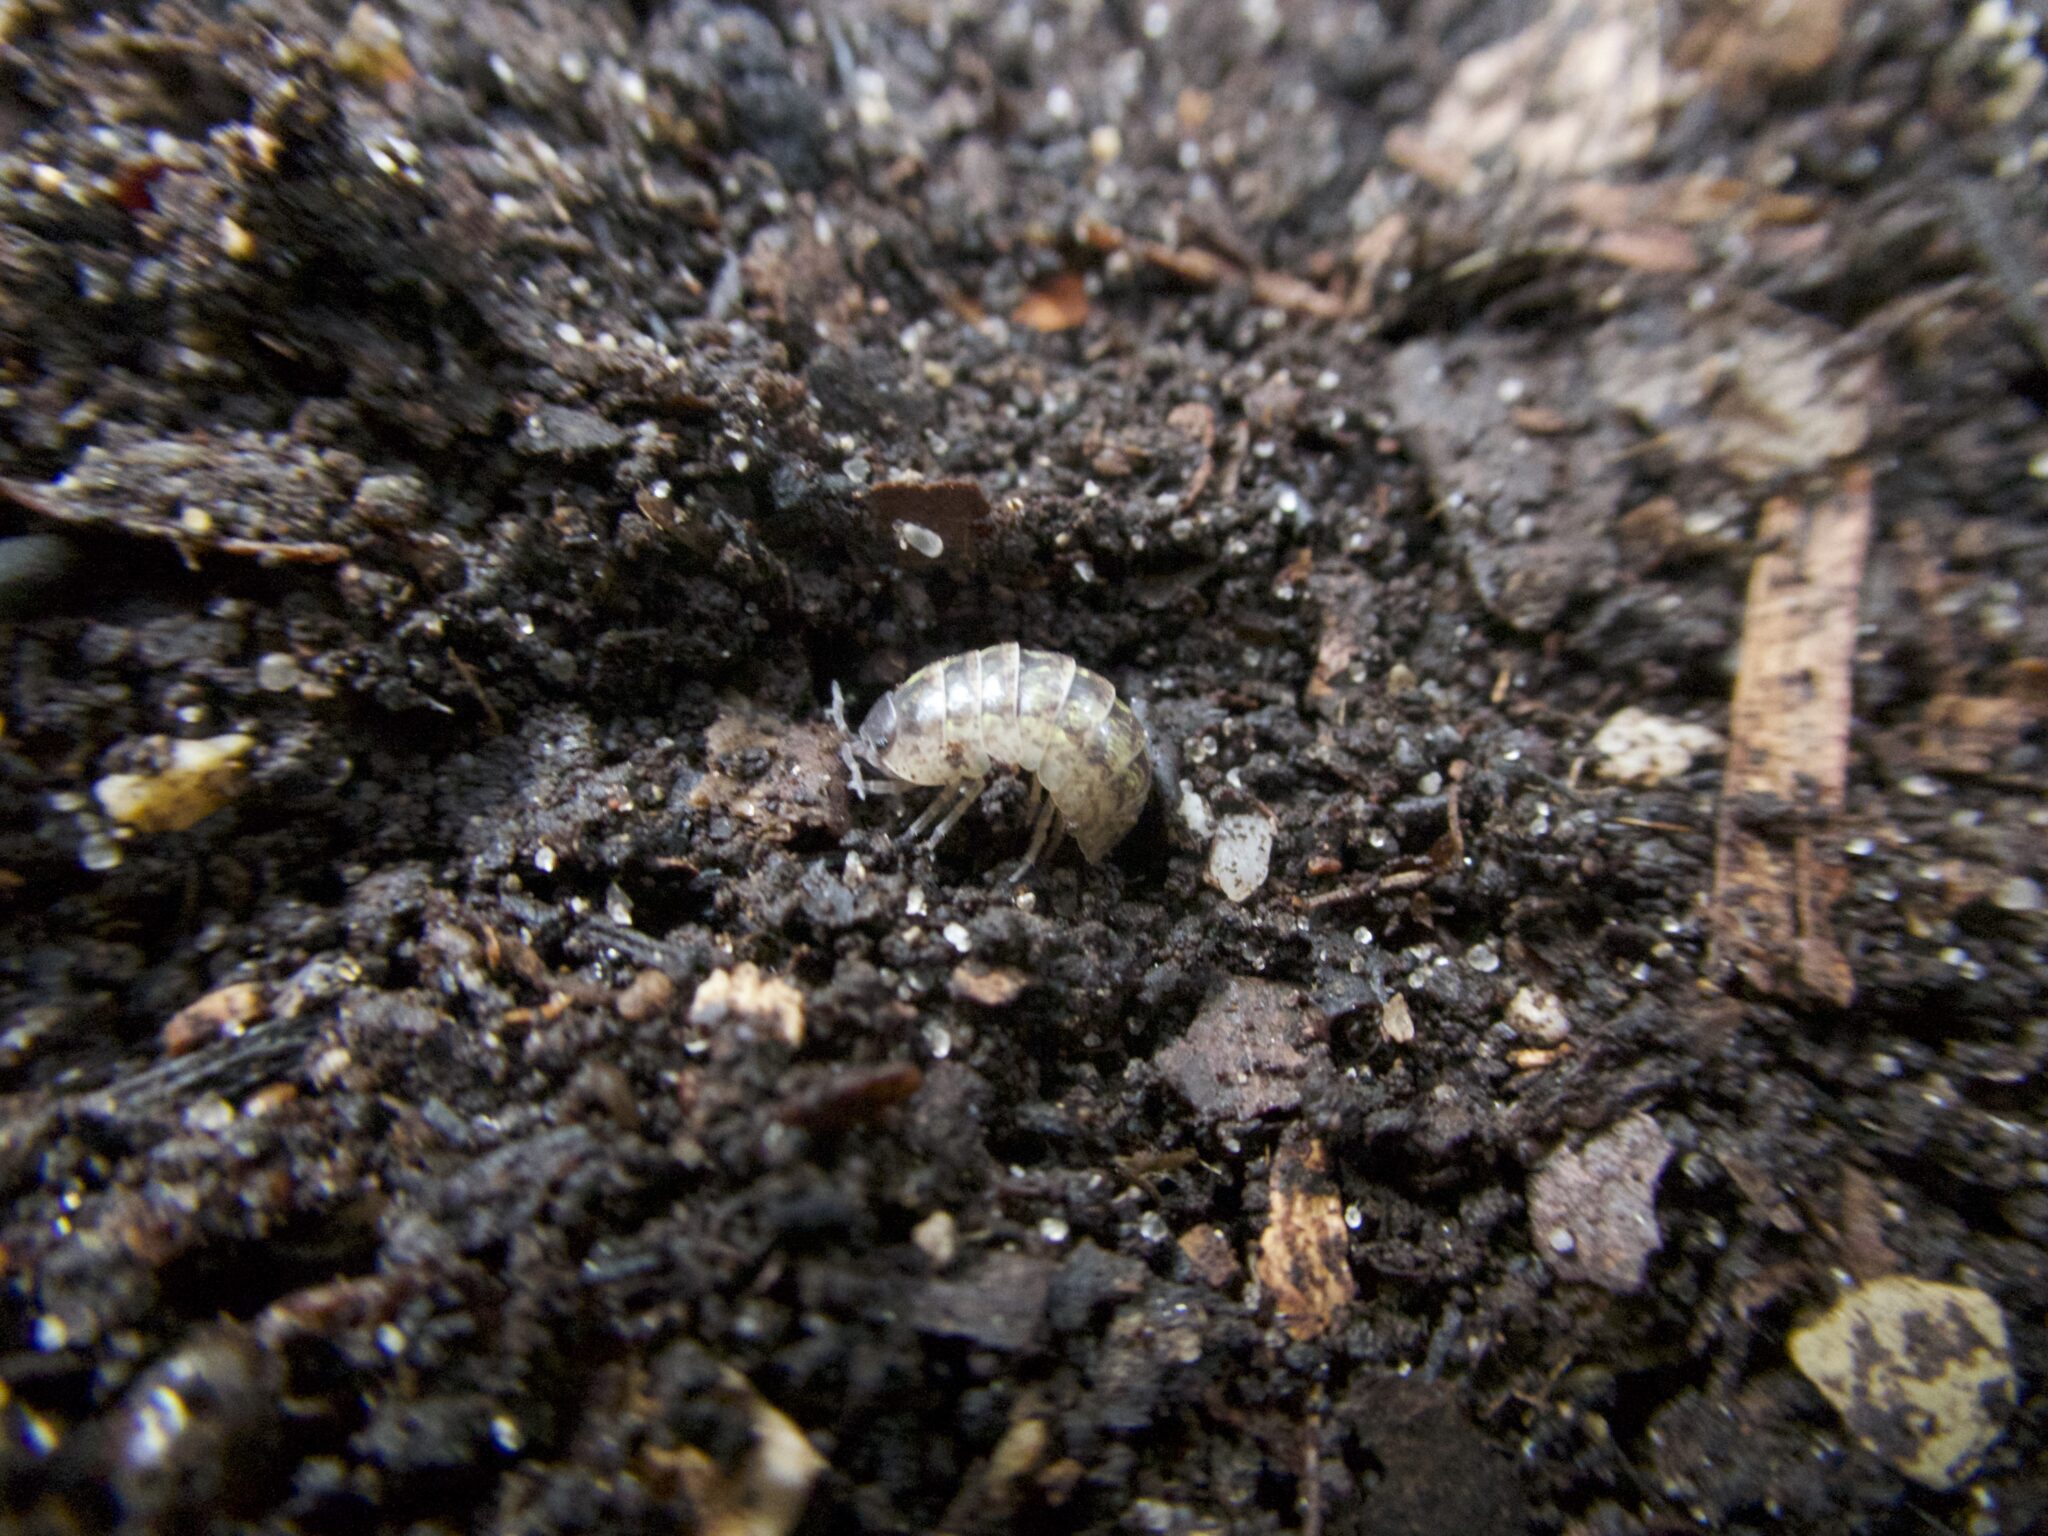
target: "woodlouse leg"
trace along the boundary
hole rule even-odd
[[[957,803],[961,786],[955,785],[942,788],[929,804],[899,836],[899,841],[907,842],[916,839]]]
[[[963,815],[978,800],[986,780],[976,780],[963,786],[959,798],[933,830],[926,843],[928,849],[936,849]]]
[[[1007,877],[1006,883],[1016,883],[1031,869],[1054,836],[1054,829],[1060,820],[1056,806],[1049,798],[1043,805],[1033,826],[1032,836],[1025,855],[1018,868]]]
[[[1032,775],[1030,789],[1024,813],[1027,821],[1033,821],[1035,827],[1035,818],[1040,808],[1043,795],[1043,783],[1036,775]]]

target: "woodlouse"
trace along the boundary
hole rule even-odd
[[[858,793],[932,787],[941,791],[904,835],[912,838],[930,828],[929,846],[936,847],[978,798],[994,770],[1007,766],[1031,776],[1032,837],[1016,879],[1067,832],[1090,863],[1098,863],[1135,825],[1151,787],[1146,731],[1109,682],[1067,656],[1009,642],[932,662],[876,702],[842,751]],[[861,774],[864,763],[885,781],[871,787]]]

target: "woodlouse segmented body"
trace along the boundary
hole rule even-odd
[[[1033,836],[1022,868],[1028,868],[1064,827],[1090,863],[1097,863],[1132,829],[1151,785],[1145,729],[1108,681],[1062,654],[1024,648],[1011,642],[934,661],[877,701],[845,750],[856,788],[865,791],[859,768],[864,763],[897,784],[940,788],[942,792],[918,819],[908,836],[932,826],[934,847],[980,795],[994,769],[1008,766],[1032,777]]]

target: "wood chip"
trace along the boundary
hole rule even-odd
[[[1346,301],[1303,279],[1282,272],[1263,270],[1252,274],[1251,284],[1254,297],[1263,303],[1278,309],[1319,319],[1341,319],[1349,312]]]
[[[1779,995],[1809,995],[1844,1007],[1855,991],[1849,963],[1831,930],[1831,909],[1845,878],[1830,826],[1843,804],[1851,707],[1850,676],[1861,582],[1872,517],[1871,476],[1860,465],[1846,473],[1834,493],[1809,505],[1790,497],[1775,497],[1765,508],[1748,592],[1730,726],[1731,737],[1719,820],[1712,904],[1710,971],[1722,977],[1739,972],[1754,988]]]
[[[182,1056],[219,1038],[236,1036],[265,1014],[267,1006],[261,988],[253,982],[238,982],[214,990],[174,1014],[163,1027],[160,1040],[167,1055]]]
[[[1216,1289],[1224,1289],[1235,1283],[1240,1273],[1237,1257],[1226,1234],[1218,1226],[1204,1224],[1189,1229],[1179,1236],[1178,1245],[1194,1274],[1206,1284]]]
[[[1042,281],[1030,291],[1011,313],[1012,322],[1043,333],[1055,333],[1077,328],[1085,322],[1089,311],[1089,300],[1083,277],[1079,272],[1064,270]]]
[[[964,962],[953,969],[948,987],[952,996],[990,1008],[1005,1008],[1015,1001],[1030,986],[1030,976],[1011,968],[985,966],[974,962]]]
[[[969,565],[979,557],[981,543],[991,525],[993,512],[984,490],[972,479],[958,478],[932,481],[890,480],[874,485],[867,492],[863,502],[878,527],[886,531],[898,523],[907,523],[931,530],[943,543],[942,558]]]
[[[1240,269],[1226,258],[1198,248],[1174,248],[1154,243],[1146,243],[1138,247],[1138,254],[1151,265],[1169,273],[1192,286],[1203,288],[1214,287],[1226,280],[1240,275]]]
[[[705,748],[709,770],[688,795],[690,804],[700,811],[731,817],[738,830],[765,843],[787,843],[803,832],[816,831],[836,840],[851,826],[846,775],[838,755],[842,738],[835,728],[818,722],[790,722],[737,702],[726,709],[705,732]],[[765,772],[749,772],[757,758],[766,760]]]
[[[2019,745],[2029,731],[2040,723],[2045,713],[2038,702],[2025,697],[1969,695],[1946,693],[1931,697],[1921,714],[1918,753],[1921,763],[1935,772],[1965,776],[1980,776],[1997,773],[2001,758]]]
[[[1343,1216],[1341,1197],[1328,1171],[1328,1156],[1321,1141],[1308,1138],[1284,1143],[1274,1154],[1269,1181],[1269,1209],[1254,1265],[1257,1278],[1272,1298],[1281,1324],[1293,1338],[1304,1341],[1318,1337],[1333,1327],[1357,1293],[1347,1256],[1348,1232]]]

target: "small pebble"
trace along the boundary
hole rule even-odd
[[[912,1229],[911,1238],[914,1245],[938,1268],[942,1269],[951,1264],[958,1254],[959,1240],[956,1220],[948,1211],[938,1210],[926,1217]]]
[[[2016,876],[2004,881],[1993,891],[1992,904],[2005,911],[2030,913],[2042,911],[2048,903],[2040,883],[2030,877]]]
[[[676,984],[665,972],[651,968],[640,971],[616,997],[614,1007],[620,1017],[628,1022],[638,1023],[657,1017],[669,1010],[676,995]]]

